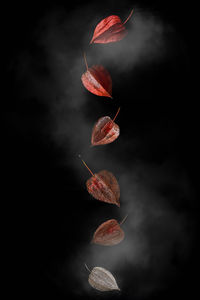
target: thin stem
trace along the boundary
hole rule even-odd
[[[128,214],[127,214],[120,223],[121,226],[125,221],[128,216]]]
[[[91,273],[91,271],[88,267],[86,263],[85,262],[85,266],[87,270]]]
[[[83,159],[82,159],[80,154],[78,155],[81,160],[86,167],[88,169],[92,176],[94,176],[93,172],[92,172]]]
[[[129,15],[125,21],[124,21],[123,25],[130,19],[134,11],[134,9],[132,9]]]
[[[114,122],[116,118],[119,113],[120,109],[120,107],[119,107],[117,112],[115,116],[112,121]]]
[[[87,70],[88,70],[88,63],[87,65],[86,55],[84,51],[84,59]]]

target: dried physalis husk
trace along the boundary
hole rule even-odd
[[[101,65],[93,65],[93,66],[89,68],[87,64],[86,57],[84,53],[84,57],[86,66],[86,72],[83,73],[81,77],[82,82],[85,88],[90,92],[98,96],[102,96],[112,98],[112,79],[108,71]]]
[[[106,170],[103,170],[95,174],[91,171],[83,159],[82,161],[83,163],[92,175],[92,177],[91,177],[87,180],[86,185],[88,192],[96,199],[105,202],[113,204],[116,204],[119,208],[120,206],[120,200],[119,202],[120,194],[120,190],[119,185],[116,178],[115,177],[112,173]]]
[[[116,204],[119,208],[120,206],[119,198],[120,196],[120,189],[117,181],[114,175],[110,172],[106,170],[102,170],[87,180],[86,184],[88,192],[96,199],[105,202],[112,204]]]
[[[125,235],[123,230],[121,229],[120,225],[125,221],[126,217],[120,222],[122,223],[118,223],[117,220],[113,219],[111,219],[103,223],[98,227],[93,236],[93,238],[91,242],[97,244],[105,246],[112,246],[118,244],[123,240]]]
[[[127,32],[127,31],[124,25],[126,24],[126,23],[130,18],[133,13],[133,9],[127,19],[123,22],[121,20],[118,15],[112,15],[107,17],[100,21],[96,27],[91,42],[90,40],[90,44],[93,43],[103,43],[101,44],[116,42],[121,40],[126,36]]]
[[[92,146],[103,145],[111,143],[118,138],[118,137],[120,133],[120,129],[119,127],[114,121],[116,118],[120,110],[120,108],[119,108],[113,120],[108,116],[101,117],[96,123],[93,128],[92,132],[91,143]]]
[[[120,290],[114,277],[109,271],[101,267],[94,267],[90,273],[89,276],[88,281],[91,286],[95,289],[99,290],[100,291],[105,291]],[[87,266],[85,267],[90,271]]]

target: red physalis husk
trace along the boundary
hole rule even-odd
[[[101,65],[93,65],[92,67],[88,68],[88,67],[85,56],[84,55],[87,71],[82,75],[81,79],[83,84],[87,90],[94,94],[99,96],[103,96],[112,98],[112,80],[110,75],[106,69]]]
[[[119,41],[123,39],[127,33],[127,31],[124,25],[129,20],[133,13],[133,9],[130,14],[126,20],[122,23],[121,19],[117,16],[116,15],[112,15],[106,18],[99,22],[94,31],[94,33],[90,43],[104,43],[102,44],[108,43],[115,42]]]
[[[96,199],[105,202],[115,204],[119,207],[120,207],[119,196],[120,198],[120,191],[118,183],[114,175],[110,172],[106,170],[103,170],[93,176],[89,179],[87,180],[86,184],[88,192]]]
[[[102,117],[97,121],[93,128],[92,132],[91,141],[91,145],[95,146],[98,145],[102,145],[111,143],[118,138],[118,137],[120,133],[120,129],[119,127],[114,121],[116,118],[120,110],[120,108],[119,108],[113,120],[108,116]]]
[[[120,207],[120,200],[119,202],[120,194],[120,190],[119,185],[116,178],[115,177],[112,173],[106,170],[103,170],[95,174],[92,173],[92,172],[83,160],[82,161],[92,175],[92,177],[87,180],[86,185],[88,191],[95,199],[112,204],[114,204]]]
[[[91,243],[93,243],[105,246],[112,246],[118,244],[123,240],[125,235],[123,230],[122,230],[120,226],[124,221],[126,217],[125,217],[123,221],[119,224],[115,219],[111,219],[103,223],[98,227],[93,236]]]

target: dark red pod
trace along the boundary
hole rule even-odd
[[[113,120],[108,116],[102,117],[97,121],[93,128],[92,132],[91,141],[91,145],[94,146],[107,144],[111,143],[118,138],[118,137],[120,133],[120,129],[119,127],[114,121],[116,118],[120,110],[120,108],[119,108]]]
[[[106,170],[103,170],[93,176],[89,179],[87,180],[86,184],[88,192],[95,198],[98,200],[109,203],[115,204],[120,207],[119,196],[120,198],[120,191],[118,183],[114,175],[110,172]]]
[[[122,221],[120,224],[114,219],[111,219],[101,224],[96,230],[93,236],[93,238],[91,242],[97,244],[105,246],[112,246],[118,244],[123,240],[125,235],[123,230],[122,230],[120,226],[125,220],[127,216]]]
[[[108,71],[101,65],[93,65],[92,67],[88,68],[88,67],[85,56],[84,55],[86,67],[87,68],[86,72],[82,75],[81,79],[84,86],[87,90],[94,94],[99,96],[103,96],[112,98],[112,80],[110,75]]]
[[[100,201],[106,202],[112,204],[116,204],[119,208],[120,206],[120,200],[119,202],[120,194],[120,190],[119,185],[116,178],[115,177],[112,173],[106,170],[103,170],[95,174],[94,175],[83,160],[82,161],[92,175],[92,177],[87,180],[86,185],[88,192],[96,199]]]
[[[130,18],[133,13],[133,9],[130,14],[126,20],[122,23],[121,19],[118,16],[114,15],[109,16],[101,21],[99,22],[94,31],[94,33],[90,43],[104,43],[102,44],[108,43],[115,42],[119,41],[124,38],[127,33],[127,31],[124,25]]]

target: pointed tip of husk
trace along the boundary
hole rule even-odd
[[[110,92],[106,91],[106,95],[103,96],[113,99],[112,95],[108,93]]]

